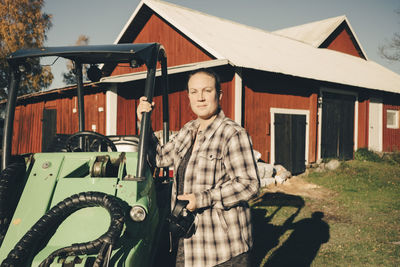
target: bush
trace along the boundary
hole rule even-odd
[[[361,161],[378,162],[382,162],[383,160],[378,154],[365,148],[359,148],[355,153],[354,159]]]
[[[392,164],[400,164],[400,151],[394,151],[396,152],[386,153],[384,154],[383,157],[384,160]]]

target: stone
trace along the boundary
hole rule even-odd
[[[330,160],[328,163],[325,164],[325,168],[329,170],[335,170],[340,167],[341,163],[340,164],[339,160],[335,159]]]
[[[263,162],[257,162],[257,166],[260,179],[263,178],[272,178],[275,172],[274,166],[272,164],[268,164]]]
[[[261,187],[265,187],[269,185],[274,184],[274,186],[276,182],[274,178],[264,178],[260,179],[260,185]]]

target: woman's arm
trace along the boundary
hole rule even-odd
[[[158,139],[154,134],[153,130],[151,130],[150,146],[156,150],[156,163],[157,167],[170,167],[173,163],[173,155],[172,153],[174,149],[174,143],[171,139],[167,144],[161,145],[158,140]],[[136,113],[137,113],[137,117],[139,128],[140,126],[140,122],[143,116],[143,112],[150,112],[154,107],[154,102],[150,103],[147,101],[147,97],[143,96],[139,98],[139,102]]]
[[[230,180],[224,183],[219,187],[214,188],[201,192],[195,193],[196,203],[196,208],[205,208],[211,206],[226,209],[230,208],[241,203],[249,200],[258,194],[259,186],[259,181],[257,169],[250,138],[245,130],[237,132],[228,139],[223,157],[223,163],[225,167],[226,173],[230,178]]]

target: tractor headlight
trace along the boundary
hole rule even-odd
[[[130,211],[130,216],[133,221],[137,222],[141,222],[145,220],[147,213],[146,215],[146,211],[142,206],[136,205],[132,207]]]

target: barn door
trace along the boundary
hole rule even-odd
[[[55,109],[45,109],[43,110],[42,131],[42,151],[44,152],[49,151],[49,143],[50,145],[53,139],[56,134],[57,126],[57,110]]]
[[[355,97],[348,95],[342,95],[324,92],[323,96],[322,111],[322,122],[321,145],[321,157],[325,158],[353,159],[354,139],[354,109]]]
[[[306,128],[306,115],[282,114],[275,114],[274,118],[275,136],[275,164],[279,164],[283,166],[294,174],[305,172],[305,160]]]

